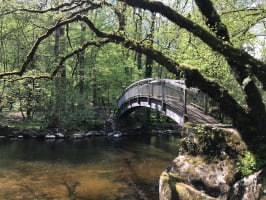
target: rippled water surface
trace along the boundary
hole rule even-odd
[[[24,200],[30,199],[43,200],[65,199],[68,200],[103,200],[158,199],[158,180],[161,172],[167,167],[177,154],[177,148],[178,138],[171,136],[131,136],[117,139],[102,137],[71,141],[42,141],[36,140],[0,141],[0,199],[7,200],[19,199]]]

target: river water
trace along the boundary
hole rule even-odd
[[[15,140],[17,141],[3,140],[0,141],[0,200],[26,200],[28,199],[41,200],[125,200],[158,199],[158,189],[159,177],[162,171],[167,167],[177,154],[177,150],[178,138],[174,136],[151,136],[128,136],[117,139],[106,137],[89,138],[80,140],[57,140],[53,141],[33,140]]]

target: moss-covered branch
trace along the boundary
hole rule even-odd
[[[28,75],[17,78],[8,79],[9,82],[13,82],[27,79],[30,79],[34,81],[34,80],[45,79],[51,80],[53,78],[48,74],[44,74],[42,75],[34,76]]]

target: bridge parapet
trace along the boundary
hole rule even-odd
[[[118,107],[120,107],[124,102],[133,97],[140,96],[146,96],[164,99],[174,99],[184,94],[183,93],[187,88],[183,80],[160,79],[159,79],[150,78],[146,79],[143,79],[132,84],[125,89],[122,95],[118,101]],[[194,88],[193,89],[189,89],[191,92],[196,93],[198,92],[198,89]]]

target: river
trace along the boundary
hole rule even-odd
[[[43,200],[125,200],[158,199],[158,191],[159,177],[162,171],[167,167],[177,154],[178,137],[165,135],[157,136],[129,136],[116,139],[108,137],[102,137],[90,138],[79,140],[57,140],[53,141],[35,140],[0,140],[0,200],[25,200],[30,199]]]

